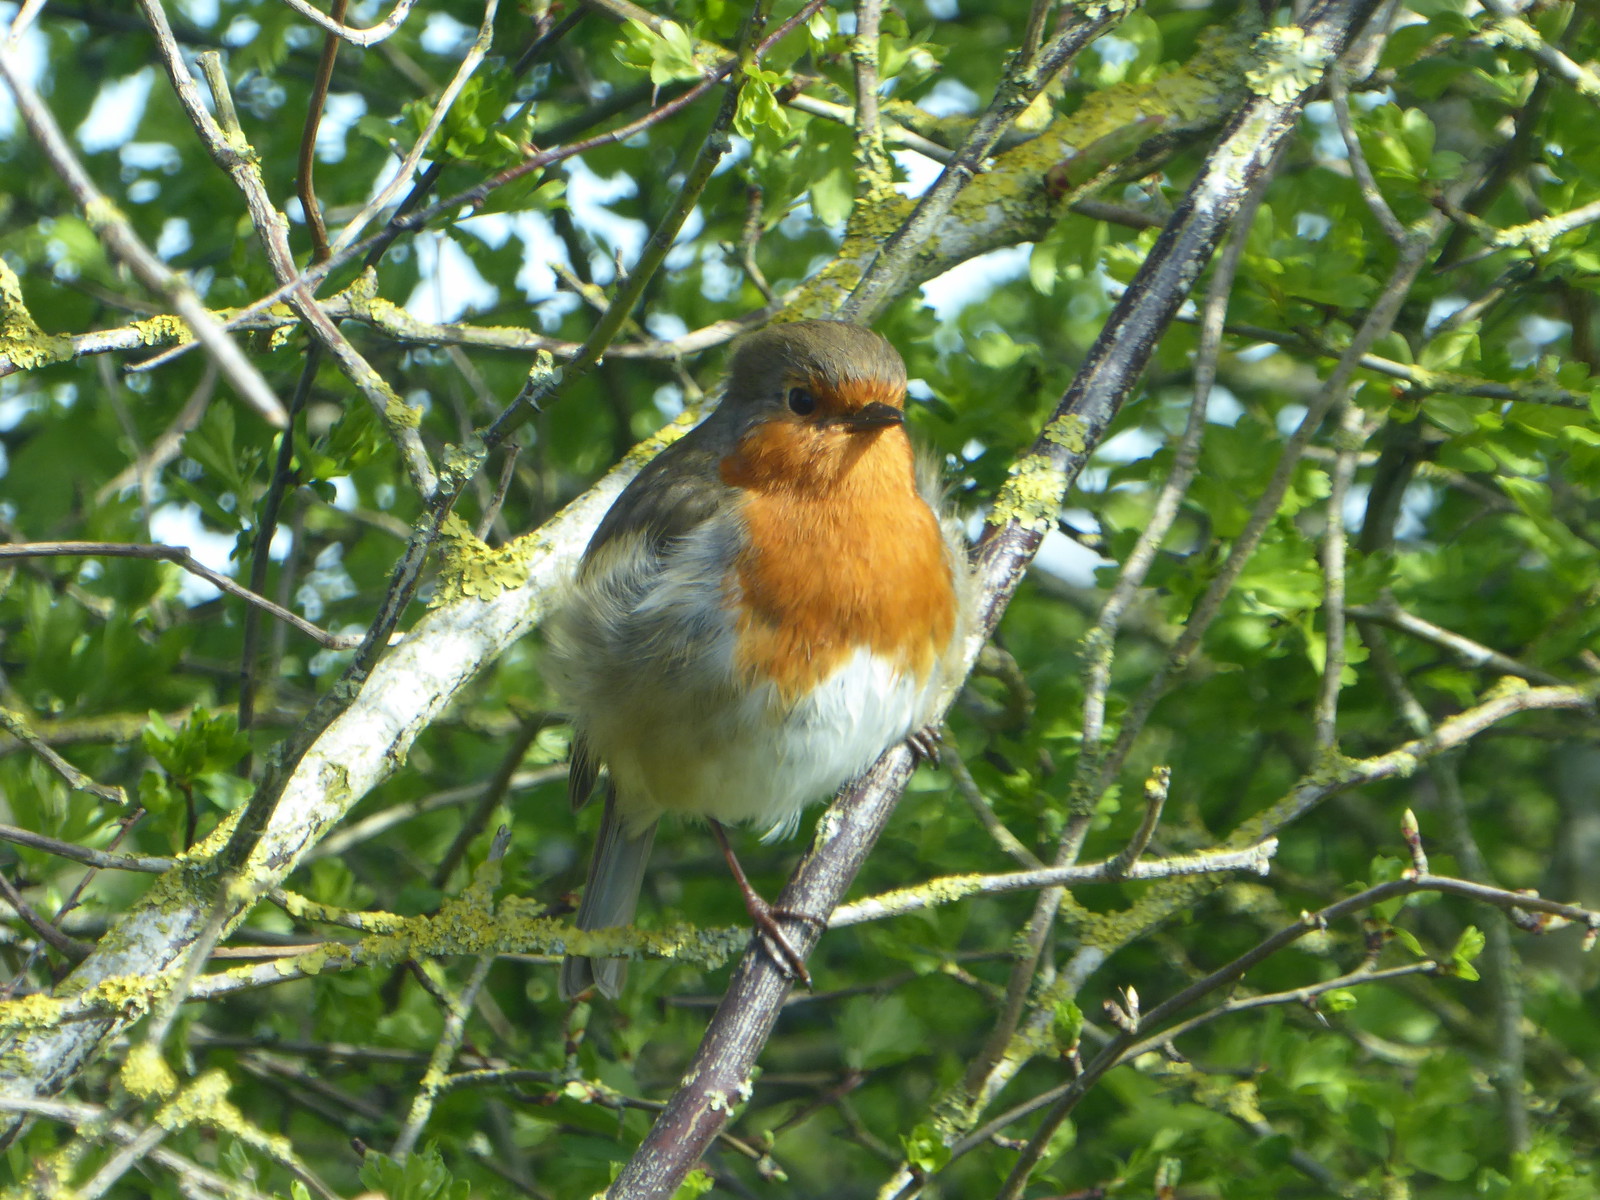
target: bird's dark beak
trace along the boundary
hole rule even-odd
[[[886,403],[874,402],[839,417],[839,421],[849,432],[871,432],[904,423],[904,414],[902,410]]]

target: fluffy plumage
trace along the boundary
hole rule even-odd
[[[602,765],[610,772],[602,829],[576,922],[581,929],[605,928],[631,920],[655,824],[668,811],[758,826],[770,839],[792,833],[806,804],[830,795],[893,744],[925,725],[958,647],[970,588],[959,533],[942,525],[917,482],[912,450],[901,422],[905,367],[889,343],[859,325],[813,321],[773,327],[746,339],[734,356],[724,399],[712,416],[650,463],[616,501],[586,550],[573,590],[549,626],[553,678],[573,713],[576,734],[569,789],[575,807],[587,802]],[[564,964],[560,990],[569,997],[592,984],[613,997],[621,989],[624,962],[573,957]]]

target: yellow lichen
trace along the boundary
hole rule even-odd
[[[0,1030],[11,1032],[51,1028],[59,1022],[64,1005],[60,999],[40,994],[12,998],[0,1003]]]
[[[459,516],[453,513],[446,517],[440,532],[441,568],[433,605],[438,606],[468,597],[487,600],[521,586],[527,579],[529,544],[527,539],[518,539],[498,548],[492,548],[478,538]]]
[[[143,345],[148,346],[178,344],[186,343],[194,340],[193,334],[188,325],[179,317],[168,314],[162,314],[132,322],[130,327]]]
[[[1053,526],[1066,492],[1067,480],[1065,473],[1045,455],[1028,455],[1012,466],[1008,480],[1004,483],[986,520],[994,526],[1014,524],[1021,528],[1035,532],[1045,532]]]
[[[1497,679],[1484,695],[1484,700],[1488,702],[1524,693],[1530,690],[1531,685],[1522,677],[1507,675]]]
[[[1310,35],[1299,26],[1282,26],[1264,31],[1257,40],[1255,50],[1257,65],[1245,72],[1245,80],[1253,92],[1278,104],[1287,104],[1320,82],[1325,68],[1332,58],[1332,49],[1321,39]]]
[[[1062,446],[1075,455],[1084,455],[1087,451],[1087,423],[1082,417],[1075,414],[1063,414],[1048,422],[1043,431],[1045,439],[1055,444]]]
[[[120,211],[112,201],[102,195],[91,199],[84,207],[85,221],[98,233],[109,226],[126,222]]]
[[[130,1050],[120,1072],[120,1080],[124,1088],[133,1096],[146,1100],[167,1098],[177,1089],[178,1079],[161,1055],[158,1047],[143,1041]]]
[[[384,418],[392,430],[416,429],[421,425],[422,409],[407,404],[387,384],[377,379],[377,384],[385,399]]]
[[[4,259],[0,257],[0,355],[18,369],[27,370],[69,359],[72,355],[72,344],[69,338],[44,333],[24,304],[20,281]]]

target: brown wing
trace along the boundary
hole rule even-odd
[[[736,491],[721,482],[719,471],[725,438],[715,415],[663,451],[640,471],[603,518],[585,551],[584,562],[593,559],[598,549],[619,536],[641,532],[649,549],[657,551],[715,515]]]
[[[644,467],[619,496],[600,523],[584,553],[580,573],[597,559],[599,550],[614,540],[638,534],[647,550],[658,556],[668,551],[671,544],[720,512],[736,490],[721,483],[719,472],[723,440],[713,417],[675,442]],[[574,810],[582,808],[592,797],[602,764],[579,731],[571,746],[568,787],[569,801]]]

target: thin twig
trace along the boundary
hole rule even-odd
[[[1362,354],[1390,329],[1444,222],[1437,214],[1410,236],[1390,277],[1336,366],[1308,405],[1305,415],[1285,445],[1269,481],[1244,528],[1229,548],[1229,553],[1191,613],[1176,646],[1126,712],[1118,738],[1102,764],[1092,794],[1100,794],[1114,780],[1159,700],[1166,694],[1171,682],[1187,665],[1277,513],[1303,451],[1329,411],[1346,396]]]
[[[1170,789],[1171,767],[1163,765],[1156,768],[1144,785],[1145,809],[1140,825],[1126,847],[1108,863],[1115,877],[1124,878],[1135,867],[1155,834]]]
[[[347,650],[359,645],[359,639],[330,633],[196,560],[186,547],[148,543],[68,542],[0,543],[0,560],[39,557],[117,557],[170,562],[207,581],[220,590],[250,603],[289,625],[328,649]]]
[[[100,784],[66,760],[34,732],[28,720],[21,713],[0,706],[0,727],[12,736],[29,747],[48,767],[58,775],[75,791],[83,791],[121,807],[128,807],[129,800],[125,790],[120,786]],[[0,545],[0,560],[9,556],[4,553],[10,546]]]
[[[967,802],[970,809],[1002,850],[1030,870],[1043,869],[1043,862],[1001,822],[988,798],[978,786],[958,751],[947,745],[942,752],[945,764],[959,793]]]
[[[856,29],[850,51],[854,69],[856,104],[854,116],[856,136],[856,153],[863,172],[856,187],[866,191],[886,185],[890,178],[890,161],[885,148],[879,113],[879,47],[882,0],[855,0]]]
[[[1144,584],[1198,470],[1210,399],[1214,389],[1228,304],[1251,226],[1274,172],[1269,168],[1250,190],[1213,270],[1200,316],[1200,337],[1194,364],[1194,393],[1184,430],[1175,449],[1172,469],[1159,491],[1153,507],[1093,627],[1084,637],[1085,689],[1082,730],[1086,761],[1079,773],[1080,786],[1088,784],[1087,766],[1099,757],[1116,638],[1124,616]]]
[[[731,146],[730,133],[746,80],[743,70],[735,71],[721,106],[671,207],[651,234],[634,265],[611,298],[583,346],[559,372],[544,373],[532,379],[515,402],[507,408],[484,435],[485,444],[491,447],[502,442],[534,413],[551,404],[598,365],[662,263],[720,161]],[[741,50],[758,44],[772,0],[761,0],[750,14],[741,37]]]
[[[338,54],[340,38],[331,31],[325,38],[316,74],[313,79],[299,149],[297,177],[298,193],[313,245],[313,262],[326,259],[330,252],[324,220],[315,190],[315,151],[318,132]],[[348,7],[348,0],[332,0],[330,18],[337,24],[342,24]],[[213,93],[228,91],[225,87],[219,89],[213,81]],[[211,70],[206,70],[207,78],[211,80]],[[225,116],[222,125],[229,126]]]
[[[225,129],[204,103],[199,88],[176,40],[161,0],[138,0],[156,40],[156,51],[175,93],[206,150],[216,164],[227,173],[244,196],[251,220],[275,277],[290,284],[282,297],[365,397],[385,429],[419,495],[427,498],[436,489],[437,479],[415,423],[402,401],[317,304],[309,287],[296,283],[297,270],[287,237],[287,218],[271,203],[260,165],[240,128]],[[226,90],[226,80],[219,71],[210,78],[213,86]],[[218,113],[226,117],[232,106],[217,102]]]
[[[1592,928],[1600,925],[1600,912],[1530,897],[1523,893],[1491,887],[1460,879],[1428,875],[1416,875],[1374,886],[1303,917],[1275,933],[1229,963],[1193,983],[1142,1016],[1136,1028],[1118,1033],[1074,1079],[1013,1108],[960,1140],[952,1149],[952,1160],[982,1144],[1006,1126],[1044,1107],[1054,1106],[1047,1121],[1065,1119],[1087,1091],[1108,1071],[1126,1059],[1129,1050],[1145,1041],[1139,1035],[1156,1028],[1199,999],[1239,980],[1252,968],[1307,934],[1323,930],[1342,918],[1388,900],[1422,892],[1436,892],[1473,898],[1506,909],[1529,906],[1530,900],[1544,911],[1560,910],[1559,915]],[[1019,1194],[1011,1185],[1020,1172],[1024,1182],[1028,1172],[1020,1161],[1001,1196]],[[1172,1036],[1170,1032],[1153,1037],[1156,1046]]]
[[[293,10],[343,41],[357,47],[368,47],[385,40],[398,30],[407,18],[417,0],[396,0],[395,9],[383,20],[363,30],[344,25],[337,17],[330,17],[314,7],[306,0],[282,0]],[[335,0],[335,12],[342,11],[343,4]]]
[[[523,758],[544,726],[544,717],[526,720],[504,752],[499,766],[471,812],[464,818],[455,838],[436,866],[432,876],[432,887],[443,890],[458,865],[462,862],[472,842],[484,828],[497,807],[504,801],[511,788]]]
[[[385,187],[372,197],[342,230],[330,248],[330,254],[349,248],[372,218],[393,200],[400,190],[412,177],[419,162],[428,151],[439,129],[473,73],[482,62],[491,47],[498,0],[486,0],[484,15],[476,38],[449,83],[441,93],[422,131]]]
[[[0,896],[11,905],[20,919],[41,939],[70,962],[81,962],[93,950],[91,945],[73,938],[58,929],[44,918],[26,902],[4,873],[0,871]]]
[[[841,319],[870,320],[901,286],[916,255],[943,222],[959,194],[982,169],[983,163],[1019,115],[1045,90],[1076,54],[1115,22],[1125,10],[1097,9],[1094,15],[1073,13],[1066,26],[1039,53],[1020,63],[1003,78],[990,105],[975,122],[960,150],[948,161],[932,186],[920,198],[912,213],[885,242],[837,314]]]
[[[132,484],[144,486],[143,481],[153,480],[163,467],[180,454],[184,435],[197,426],[207,409],[214,394],[218,373],[215,362],[208,360],[200,379],[172,422],[137,459],[96,490],[94,494],[95,505],[100,506]]]
[[[497,189],[552,164],[628,138],[682,111],[733,72],[738,59],[731,59],[694,86],[637,119],[593,137],[538,153],[481,183],[394,222],[384,230],[334,253],[322,263],[312,264],[268,294],[234,314],[227,326],[231,328],[249,321],[304,288],[317,286],[335,269],[389,241],[405,230],[420,228],[441,215],[480,205]],[[808,0],[796,14],[782,24],[756,48],[757,58],[775,45],[822,7],[826,0]],[[177,346],[141,364],[147,370],[187,352],[185,346]]]
[[[1391,596],[1374,606],[1353,606],[1348,609],[1349,615],[1363,620],[1376,622],[1447,651],[1467,666],[1489,668],[1501,674],[1518,677],[1538,684],[1560,686],[1566,683],[1562,678],[1540,668],[1531,666],[1455,632],[1444,628],[1406,611]]]
[[[444,1087],[449,1068],[465,1036],[466,1021],[494,962],[494,955],[484,955],[478,959],[468,980],[457,997],[449,998],[445,1022],[405,1124],[394,1145],[393,1156],[403,1159],[414,1149]],[[501,861],[510,842],[510,829],[502,825],[490,849],[488,861],[495,864]]]
[[[1531,1133],[1525,1088],[1526,1056],[1520,976],[1509,929],[1516,915],[1494,907],[1485,923],[1485,955],[1494,1010],[1495,1047],[1498,1059],[1491,1075],[1501,1099],[1509,1145],[1526,1149]],[[1438,756],[1428,762],[1429,774],[1438,793],[1439,808],[1445,819],[1450,845],[1465,876],[1482,883],[1493,878],[1474,834],[1461,789],[1456,754]],[[1435,726],[1402,675],[1383,629],[1370,619],[1361,620],[1363,641],[1368,645],[1373,667],[1407,724],[1420,737],[1432,736]]]
[[[250,562],[250,590],[259,595],[264,589],[271,559],[271,545],[277,532],[282,505],[286,494],[296,484],[294,431],[307,405],[322,358],[322,347],[314,342],[308,349],[290,405],[288,431],[280,440],[272,477],[262,498],[253,532]],[[246,612],[242,627],[238,688],[238,726],[241,731],[249,731],[254,723],[255,693],[261,634],[259,610],[251,609]],[[239,770],[243,778],[249,778],[253,770],[251,758],[247,755]]]
[[[113,1119],[110,1110],[97,1105],[26,1096],[0,1095],[0,1111],[35,1116],[76,1126],[100,1125],[104,1136],[115,1142],[126,1144],[138,1137],[138,1132],[125,1122]],[[173,1173],[178,1181],[188,1180],[202,1184],[211,1192],[235,1200],[273,1200],[264,1193],[215,1173],[191,1158],[157,1147],[148,1157]]]
[[[1357,404],[1346,402],[1340,419],[1336,445],[1338,454],[1331,476],[1330,494],[1325,509],[1327,515],[1322,550],[1324,582],[1324,663],[1314,722],[1314,744],[1319,752],[1326,753],[1336,750],[1338,701],[1346,662],[1345,642],[1346,542],[1344,507],[1367,431],[1366,416]]]
[[[1403,246],[1407,236],[1407,230],[1393,213],[1376,182],[1352,122],[1349,108],[1347,84],[1340,68],[1336,67],[1329,75],[1328,86],[1337,125],[1347,150],[1347,159],[1361,195],[1380,227],[1396,246]]]
[[[1483,7],[1499,19],[1491,23],[1492,34],[1501,41],[1531,54],[1548,70],[1571,85],[1579,94],[1596,103],[1600,103],[1600,74],[1576,62],[1543,39],[1535,29],[1525,21],[1517,10],[1503,0],[1482,0]]]
[[[515,441],[504,443],[501,472],[493,493],[480,518],[475,533],[478,538],[483,539],[487,537],[495,525],[515,475],[516,464],[520,448]]]
[[[33,831],[6,824],[0,824],[0,840],[42,851],[95,868],[159,874],[171,869],[176,860],[162,857],[112,853],[49,837]]]

